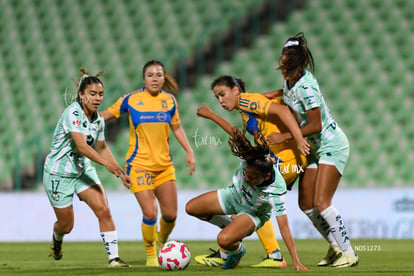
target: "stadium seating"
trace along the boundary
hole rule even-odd
[[[198,79],[194,88],[185,90],[177,97],[183,126],[196,154],[198,169],[195,176],[189,177],[185,165],[185,154],[175,139],[171,138],[171,149],[175,159],[180,188],[209,187],[223,186],[221,182],[228,180],[238,161],[230,157],[225,133],[211,122],[194,116],[196,110],[204,102],[235,124],[240,124],[238,113],[220,110],[209,88],[211,81],[220,74],[231,74],[243,77],[250,92],[262,92],[280,88],[283,80],[277,68],[282,44],[286,38],[301,31],[305,33],[316,62],[316,75],[332,112],[349,137],[352,149],[342,186],[354,187],[409,186],[414,177],[409,165],[414,160],[413,148],[414,126],[410,123],[414,61],[411,51],[414,41],[413,32],[414,2],[401,0],[310,0],[303,9],[290,14],[287,21],[274,23],[266,35],[256,38],[250,48],[237,50],[231,60],[219,64],[213,74]],[[220,32],[227,31],[235,20],[242,20],[247,13],[266,1],[252,0],[224,1],[218,0],[144,1],[122,0],[56,1],[2,0],[0,12],[0,87],[2,91],[0,126],[0,189],[11,186],[15,164],[19,162],[22,168],[33,166],[33,155],[39,151],[47,153],[54,127],[60,114],[76,93],[72,80],[79,74],[78,68],[83,66],[93,73],[104,70],[105,96],[103,107],[107,107],[122,94],[141,85],[141,68],[148,59],[159,59],[165,63],[168,73],[178,63],[183,62]],[[119,132],[117,141],[110,144],[118,161],[123,162],[128,129]],[[102,182],[114,189],[120,188],[116,179],[99,166]],[[210,139],[212,144],[195,146],[195,132]],[[214,145],[214,137],[220,137],[221,144]]]

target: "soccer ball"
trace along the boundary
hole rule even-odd
[[[183,242],[175,240],[166,242],[160,249],[158,257],[159,263],[162,268],[167,271],[176,270],[184,270],[189,264],[191,260],[191,256],[189,248]]]

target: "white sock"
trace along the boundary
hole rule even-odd
[[[100,233],[100,234],[103,240],[108,258],[110,260],[119,257],[118,252],[118,246],[117,231],[115,230],[113,231],[104,232]]]
[[[227,251],[223,251],[223,249],[219,249],[220,255],[221,258],[225,260],[228,258],[229,252]]]
[[[58,241],[62,241],[64,236],[65,235],[57,235],[53,230],[53,235],[55,240]]]
[[[225,227],[232,221],[231,217],[230,217],[226,215],[214,215],[207,221],[223,229]]]
[[[336,241],[331,232],[328,232],[329,226],[325,220],[315,208],[310,209],[302,211],[309,217],[315,227],[319,232],[328,242],[331,246],[338,246],[337,242]]]
[[[241,252],[242,250],[242,244],[240,241],[238,248],[235,250],[229,252],[232,254],[237,254]]]
[[[326,221],[329,226],[328,232],[332,234],[341,250],[346,253],[352,256],[355,256],[355,254],[350,243],[349,237],[344,224],[342,218],[339,213],[333,205],[320,212],[320,214]]]

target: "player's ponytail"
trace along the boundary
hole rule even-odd
[[[291,76],[300,72],[308,66],[312,73],[316,72],[315,71],[315,65],[313,57],[311,52],[307,45],[307,42],[302,31],[293,37],[288,38],[284,44],[282,52],[286,59],[284,60],[283,65],[277,69],[283,69],[286,73],[286,75]]]
[[[166,73],[165,74],[165,81],[163,85],[162,89],[176,96],[179,92],[179,88],[177,83],[175,79],[170,75]]]
[[[80,94],[83,94],[85,89],[86,89],[87,85],[96,83],[99,84],[103,85],[102,81],[98,78],[105,72],[101,71],[99,73],[94,76],[90,76],[88,71],[85,68],[81,67],[80,70],[82,74],[80,74],[77,80],[73,80],[77,88],[77,96],[76,100],[77,102],[81,102],[82,100]]]

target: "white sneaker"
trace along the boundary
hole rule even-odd
[[[326,266],[330,265],[336,261],[342,254],[342,252],[338,246],[330,246],[326,256],[323,259],[322,258],[318,264],[318,266]]]
[[[111,259],[109,262],[108,267],[129,267],[131,266],[118,257],[117,258]]]
[[[341,268],[346,267],[351,267],[355,266],[359,263],[359,259],[358,256],[352,256],[347,253],[342,253],[342,255],[334,261],[331,265],[331,267]]]

